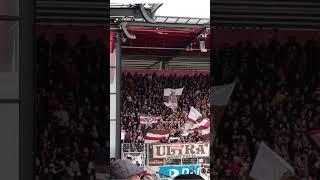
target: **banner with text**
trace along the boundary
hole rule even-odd
[[[182,174],[190,174],[192,171],[194,175],[195,174],[200,175],[200,165],[183,165],[179,166],[175,165],[176,166],[163,166],[159,167],[159,172],[161,175],[165,175],[171,177],[175,177]]]
[[[152,150],[153,148],[153,158],[171,159],[184,158],[195,158],[208,157],[210,156],[209,151],[210,153],[210,144],[208,143],[187,143],[183,144],[177,143],[173,143],[175,144],[161,144],[153,145]]]

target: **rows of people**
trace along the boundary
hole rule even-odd
[[[307,137],[307,132],[311,129],[320,128],[320,60],[320,47],[317,41],[307,41],[305,45],[296,42],[294,37],[290,37],[287,43],[280,44],[275,37],[267,43],[256,45],[248,41],[244,43],[228,44],[216,51],[215,62],[214,83],[223,84],[233,81],[235,77],[239,78],[220,124],[214,146],[211,150],[213,157],[212,162],[211,178],[216,179],[247,179],[249,173],[254,161],[260,142],[264,142],[294,167],[296,175],[303,179],[320,179],[320,157],[315,147],[311,145]]]
[[[97,163],[101,162],[105,163],[106,153],[107,131],[106,122],[108,110],[106,105],[105,94],[107,88],[105,84],[106,80],[105,72],[103,72],[103,64],[106,60],[106,56],[102,39],[99,39],[95,42],[91,42],[86,35],[81,35],[80,39],[76,44],[72,45],[69,41],[65,39],[63,34],[57,34],[55,42],[51,42],[47,40],[45,35],[40,35],[37,42],[37,95],[35,100],[36,104],[36,120],[37,130],[36,134],[35,169],[34,173],[37,179],[41,180],[50,179],[73,179],[90,179],[95,177]]]
[[[169,138],[159,141],[164,143],[169,142],[170,137],[178,137],[180,142],[195,142],[204,141],[200,132],[199,131],[195,131],[187,136],[183,136],[183,129],[181,129],[187,121],[187,115],[192,105],[197,110],[205,117],[210,118],[210,114],[209,101],[210,95],[209,91],[210,87],[209,80],[209,75],[200,73],[196,75],[188,76],[189,75],[178,76],[173,74],[168,76],[154,74],[138,74],[124,73],[122,76],[122,102],[121,119],[122,129],[126,134],[124,141],[126,143],[143,143],[145,136],[150,129],[171,130]],[[164,96],[164,88],[180,88],[184,87],[182,95],[178,99],[178,106],[175,112],[174,110],[165,106],[164,102],[168,101]],[[140,123],[139,118],[142,113],[150,113],[151,116],[160,117],[160,119],[157,123],[147,126]]]

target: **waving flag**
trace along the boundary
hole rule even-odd
[[[284,175],[289,173],[294,174],[294,170],[292,166],[289,164],[282,158],[276,153],[273,151],[266,145],[262,142],[261,141],[258,152],[255,159],[253,166],[250,173],[250,176],[258,180],[280,180]]]
[[[160,141],[160,140],[169,138],[170,132],[170,130],[165,130],[167,129],[161,130],[152,129],[150,130],[149,131],[144,138],[145,139],[145,143],[155,143]]]
[[[174,89],[168,88],[164,89],[164,96],[168,98],[168,102],[164,102],[165,106],[167,106],[167,107],[172,109],[175,113],[178,106],[178,97],[182,94],[184,87],[182,88]]]
[[[236,81],[235,81],[232,83],[220,86],[215,86],[211,88],[211,99],[213,106],[213,117],[215,125],[215,128],[217,128],[219,124],[221,119],[224,112],[224,110],[227,105],[231,95],[235,86]]]
[[[184,89],[184,87],[182,88],[174,89],[168,88],[164,89],[164,96],[180,96],[182,93]]]
[[[178,103],[177,96],[173,95],[168,97],[168,102],[164,102],[165,106],[168,106],[166,107],[171,108],[175,113],[178,106]]]
[[[141,126],[142,125],[149,125],[158,123],[158,122],[160,119],[160,117],[156,117],[149,114],[150,115],[142,114],[141,114],[139,118]]]
[[[210,120],[207,118],[203,118],[203,120],[199,123],[195,124],[195,128],[201,129],[205,129],[210,128]]]
[[[191,107],[188,115],[188,118],[196,122],[198,119],[202,117],[201,113],[198,111],[193,107]]]
[[[210,139],[210,134],[211,130],[210,132],[210,126],[209,128],[203,129],[200,130],[200,132],[202,136],[203,141],[209,141]]]

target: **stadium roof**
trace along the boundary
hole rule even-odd
[[[106,25],[107,23],[108,11],[107,4],[105,0],[75,0],[77,1],[69,0],[36,0],[36,19],[37,23],[42,24],[84,24]]]
[[[320,25],[320,1],[316,0],[270,0],[266,1],[256,0],[214,0],[210,7],[214,9],[212,16],[215,26],[249,26],[267,27],[274,28],[281,28],[308,29],[319,29]]]
[[[161,61],[167,63],[167,67],[170,69],[205,70],[209,70],[210,66],[210,42],[211,36],[210,29],[205,27],[199,28],[173,28],[167,29],[156,27],[130,26],[129,31],[136,36],[136,39],[129,39],[123,44],[122,49],[123,58],[122,59],[124,69],[159,69]],[[205,33],[207,36],[205,39],[205,47],[209,51],[205,53],[199,51],[199,34]]]

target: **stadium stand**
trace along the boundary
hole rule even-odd
[[[227,43],[216,49],[214,67],[214,83],[223,84],[233,81],[236,76],[240,79],[235,88],[229,104],[226,109],[218,130],[216,142],[211,150],[211,157],[215,157],[211,161],[211,179],[247,179],[260,143],[264,142],[294,167],[296,175],[303,179],[316,179],[320,177],[319,154],[316,148],[312,146],[307,136],[309,130],[319,128],[320,98],[319,90],[320,86],[319,40],[307,40],[304,44],[300,41],[296,41],[294,36],[290,36],[286,42],[279,42],[275,35],[268,39],[260,37],[261,44],[251,40],[239,42]]]
[[[83,34],[78,37],[78,41],[70,40],[63,34],[57,33],[55,39],[52,38],[53,34],[51,33],[47,35],[39,33],[37,44],[37,76],[36,119],[39,134],[36,134],[36,138],[35,167],[34,173],[37,179],[41,180],[48,179],[90,179],[94,177],[97,169],[97,164],[105,163],[107,151],[107,128],[105,120],[107,119],[108,111],[107,104],[105,98],[106,87],[105,83],[107,79],[105,70],[103,70],[103,66],[107,58],[104,42],[99,37],[95,42],[90,39],[90,36]],[[51,36],[49,41],[46,36]]]
[[[121,113],[122,127],[126,134],[124,141],[126,143],[144,143],[144,138],[149,129],[160,129],[172,130],[170,135],[167,139],[160,141],[164,143],[168,141],[170,137],[178,137],[180,138],[179,142],[196,142],[205,141],[197,130],[186,137],[182,136],[183,131],[181,129],[188,120],[186,116],[189,111],[191,106],[199,110],[200,113],[205,117],[210,118],[209,100],[210,96],[209,89],[210,91],[209,75],[200,73],[190,76],[186,71],[185,75],[176,75],[172,70],[172,74],[166,76],[157,74],[157,71],[152,72],[144,75],[136,73],[132,74],[130,72],[122,74],[122,100],[123,104]],[[178,101],[178,108],[176,112],[165,106],[164,102],[166,101],[163,92],[165,88],[180,88],[184,86],[184,90]],[[149,127],[139,124],[139,118],[140,114],[146,111],[149,112],[154,116],[162,118],[158,123],[153,124]]]

